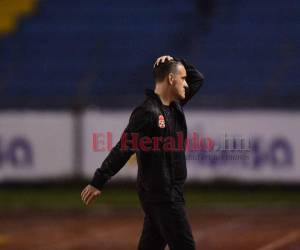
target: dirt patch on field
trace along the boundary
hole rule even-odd
[[[131,250],[136,249],[142,226],[143,214],[141,210],[122,210],[114,211],[108,210],[94,211],[88,210],[84,213],[47,213],[43,212],[37,213],[27,212],[0,214],[0,249],[11,250],[107,250]],[[293,250],[300,249],[300,211],[296,209],[240,209],[230,209],[198,209],[188,210],[188,213],[197,245],[197,249],[214,250],[276,250]]]

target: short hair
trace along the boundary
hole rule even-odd
[[[153,75],[155,82],[159,82],[164,80],[166,76],[170,73],[177,73],[177,67],[178,65],[182,65],[183,64],[179,61],[173,59],[171,60],[166,60],[162,63],[160,63],[153,68]]]

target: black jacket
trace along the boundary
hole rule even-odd
[[[176,115],[176,122],[180,131],[170,131],[167,118],[163,111],[161,99],[151,90],[146,91],[147,99],[133,111],[130,117],[129,122],[121,138],[115,147],[111,151],[100,167],[96,171],[91,183],[95,187],[101,190],[106,182],[120,170],[126,163],[133,153],[136,153],[138,166],[137,184],[139,196],[142,201],[164,201],[173,200],[182,194],[175,193],[175,188],[180,191],[186,178],[186,163],[184,147],[174,150],[166,150],[166,138],[172,136],[181,131],[185,141],[187,134],[187,127],[185,118],[182,107],[187,103],[203,84],[203,75],[191,65],[181,60],[187,72],[187,76],[186,80],[189,87],[186,91],[186,96],[184,100],[180,102],[172,102],[171,105]],[[180,169],[181,177],[176,179],[176,169]]]

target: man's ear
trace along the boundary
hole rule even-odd
[[[173,73],[169,73],[168,76],[168,81],[170,85],[173,85],[174,81],[175,78]]]

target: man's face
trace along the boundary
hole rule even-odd
[[[186,80],[186,76],[187,76],[185,68],[183,65],[179,64],[178,66],[177,64],[177,73],[173,73],[173,79],[172,85],[175,97],[177,98],[175,99],[181,100],[185,99],[185,88],[189,87],[188,86]]]

